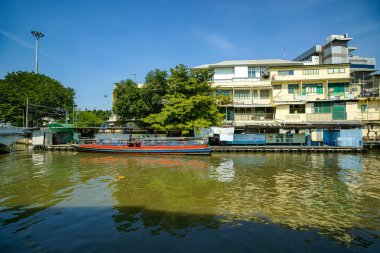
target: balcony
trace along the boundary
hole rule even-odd
[[[274,119],[274,113],[259,113],[249,114],[235,113],[234,116],[234,120],[237,121],[273,121]]]
[[[301,113],[297,114],[289,114],[285,115],[285,120],[289,122],[304,122],[306,117],[305,115],[307,114],[304,113]]]
[[[359,114],[358,113],[355,117],[355,120],[366,121],[379,121],[380,119],[380,112],[363,112]]]
[[[332,113],[314,113],[310,114],[306,114],[306,121],[331,121],[333,120]]]

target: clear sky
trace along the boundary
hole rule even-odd
[[[291,59],[316,44],[322,44],[328,35],[349,33],[353,39],[349,45],[359,47],[355,54],[368,57],[376,57],[380,62],[380,0],[306,0],[298,1],[278,0],[245,1],[207,0],[135,0],[77,0],[0,0],[0,78],[13,71],[35,71],[35,39],[29,31],[36,30],[44,33],[45,37],[40,40],[39,73],[47,75],[76,90],[76,102],[81,109],[111,109],[111,93],[115,82],[130,78],[140,83],[144,82],[145,74],[150,70],[158,68],[168,70],[181,62],[189,67],[226,60],[255,59],[282,59],[286,50],[286,59]]]

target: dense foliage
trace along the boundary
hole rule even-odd
[[[137,84],[130,80],[123,81],[116,84],[115,95],[114,111],[122,120],[133,119],[142,122],[156,130],[165,131],[177,135],[184,135],[188,134],[196,127],[208,127],[219,124],[223,118],[222,114],[218,111],[216,98],[212,94],[214,90],[209,84],[210,74],[206,71],[191,72],[185,65],[179,65],[170,70],[170,76],[164,71],[157,70],[149,72],[146,78],[146,82],[142,88],[138,88]]]
[[[128,79],[115,84],[115,88],[114,92],[115,96],[115,100],[113,108],[114,113],[119,116],[121,120],[134,119],[138,120],[147,115],[149,109],[147,103],[143,99],[143,90],[132,80]]]
[[[23,114],[25,113],[27,97],[29,100],[29,126],[36,125],[38,121],[45,117],[51,118],[65,122],[66,110],[73,110],[75,93],[74,89],[65,87],[59,82],[47,76],[40,74],[35,74],[31,72],[13,72],[6,75],[4,79],[0,80],[0,118],[15,125],[20,126],[23,124]]]
[[[158,69],[146,73],[145,83],[142,88],[143,88],[142,93],[143,99],[147,105],[148,109],[148,113],[159,113],[163,107],[163,97],[166,95],[168,86],[168,75],[166,71],[162,71]]]
[[[77,112],[76,117],[75,126],[80,127],[99,127],[105,123],[108,119],[111,114],[111,112],[109,111],[95,110],[91,111],[81,111]]]

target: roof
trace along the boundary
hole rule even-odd
[[[48,124],[48,128],[53,132],[73,132],[74,128],[73,124],[69,124],[55,123],[50,123],[52,124]]]
[[[294,65],[303,65],[303,63],[301,62],[287,60],[277,59],[264,59],[260,60],[234,60],[224,61],[212,64],[205,64],[191,68],[194,69],[204,69],[218,67],[224,67],[243,66],[282,66],[287,65],[285,66]]]

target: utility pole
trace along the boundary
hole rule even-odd
[[[31,32],[36,38],[36,67],[35,74],[38,74],[38,54],[39,38],[45,37],[44,36],[44,34],[40,32],[36,31],[31,31]]]
[[[25,122],[25,127],[28,128],[28,112],[29,100],[27,97],[26,102],[26,112],[25,115],[26,113],[25,119],[26,117]]]

